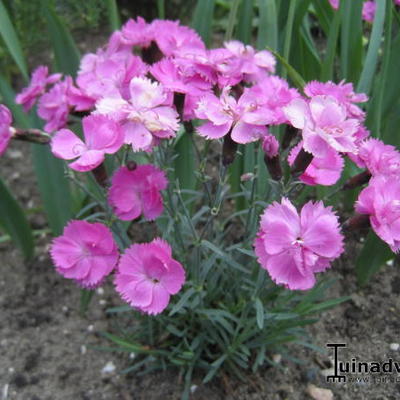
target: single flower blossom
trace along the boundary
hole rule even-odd
[[[96,109],[99,114],[106,115],[120,123],[124,136],[124,143],[131,144],[134,151],[138,151],[142,150],[149,151],[157,144],[159,139],[164,139],[174,137],[179,127],[177,112],[169,105],[170,98],[161,85],[146,78],[133,78],[129,84],[130,96],[128,101],[120,97],[113,97],[101,99],[96,105]]]
[[[367,168],[372,175],[374,176],[382,174],[387,176],[400,175],[400,152],[393,146],[384,144],[380,139],[371,138],[366,140],[360,144],[358,154],[351,159],[361,168]]]
[[[123,144],[123,133],[118,123],[105,116],[97,115],[91,115],[82,119],[83,132],[85,140],[84,142],[74,133],[67,129],[62,129],[56,133],[51,142],[51,150],[56,157],[66,160],[77,160],[69,164],[69,167],[77,171],[85,172],[93,169],[100,165],[104,160],[106,154],[112,154],[118,151]]]
[[[151,24],[147,24],[145,20],[138,16],[136,20],[130,19],[122,26],[121,31],[121,38],[122,42],[131,46],[137,46],[142,48],[148,47],[154,39],[154,28]]]
[[[308,185],[321,185],[328,186],[333,185],[340,179],[344,166],[344,159],[335,150],[329,150],[324,157],[314,157],[309,165],[299,178],[303,182]],[[302,140],[290,151],[288,158],[288,162],[291,167],[294,163],[296,158],[303,146]]]
[[[323,157],[332,149],[338,152],[349,153],[357,153],[356,135],[359,125],[358,119],[347,118],[347,113],[345,107],[332,96],[313,96],[309,102],[299,98],[295,99],[287,106],[283,108],[285,114],[292,126],[302,130],[303,144],[305,151],[311,153],[316,157]]]
[[[165,241],[160,238],[156,238],[151,243],[134,244],[129,247],[121,257],[116,275],[115,282],[116,288],[123,300],[127,302],[133,307],[147,314],[154,315],[161,313],[168,305],[170,300],[170,296],[179,292],[185,281],[185,272],[182,266],[179,262],[172,258],[172,253],[170,245]]]
[[[376,9],[376,5],[375,1],[366,1],[363,3],[362,14],[362,18],[366,21],[370,23],[373,23],[375,15]]]
[[[100,223],[90,223],[86,221],[72,220],[64,229],[63,234],[53,240],[50,250],[50,254],[56,268],[57,272],[66,278],[75,280],[81,286],[92,289],[100,285],[106,276],[110,274],[116,266],[119,255],[117,247],[110,230],[104,225]]]
[[[389,245],[393,252],[398,252],[400,249],[400,181],[390,176],[379,175],[371,178],[367,187],[361,191],[355,206],[355,210],[360,214],[364,214],[369,215],[370,222],[373,229],[378,236]]]
[[[283,198],[281,203],[275,202],[267,207],[261,218],[260,229],[254,244],[257,257],[262,267],[267,270],[273,281],[292,290],[307,290],[313,287],[315,283],[315,273],[323,271],[330,267],[330,263],[341,255],[343,251],[343,237],[339,228],[338,218],[331,209],[331,207],[324,207],[322,202],[309,202],[304,205],[299,215],[296,209],[288,199]]]
[[[0,156],[5,152],[7,148],[12,135],[11,131],[12,115],[10,111],[5,105],[1,104],[0,105]]]
[[[109,193],[109,203],[113,206],[115,214],[122,220],[132,220],[138,218],[142,213],[147,220],[153,220],[160,216],[163,210],[163,204],[160,191],[166,189],[168,183],[164,172],[152,165],[139,165],[134,170],[130,170],[126,167],[122,167],[114,174],[111,187]]]
[[[58,73],[56,74],[48,75],[48,66],[40,66],[36,68],[32,74],[31,80],[28,86],[22,90],[22,92],[17,95],[15,100],[17,104],[21,104],[25,112],[29,111],[35,103],[38,97],[45,93],[47,85],[53,84],[60,80],[62,75]]]
[[[226,87],[219,98],[212,94],[205,95],[199,103],[195,112],[197,117],[208,121],[198,127],[196,132],[200,135],[209,139],[218,139],[229,133],[233,141],[239,143],[243,144],[255,141],[263,137],[267,132],[266,125],[273,121],[273,114],[266,109],[258,105],[255,97],[246,90],[238,101],[230,94],[230,88]]]

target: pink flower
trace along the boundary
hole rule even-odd
[[[287,106],[293,99],[301,97],[299,93],[296,89],[290,88],[286,81],[276,76],[267,76],[261,80],[247,91],[253,96],[255,102],[261,107],[273,114],[273,118],[270,123],[274,125],[285,123],[288,121],[282,107]]]
[[[288,199],[283,198],[280,204],[275,202],[267,208],[261,218],[260,230],[254,244],[257,257],[262,267],[268,271],[272,279],[278,284],[282,284],[292,290],[306,290],[312,288],[315,283],[314,273],[321,272],[330,267],[330,263],[343,252],[343,237],[340,231],[337,216],[332,212],[331,207],[324,207],[322,202],[309,202],[303,206],[300,215]]]
[[[240,71],[246,81],[256,81],[261,78],[265,77],[267,73],[274,73],[276,61],[273,55],[269,51],[265,50],[256,52],[252,46],[246,45],[239,41],[232,40],[224,43],[225,48],[235,57],[240,60]]]
[[[287,106],[283,110],[292,126],[302,130],[303,138],[304,142],[303,146],[306,151],[311,153],[316,157],[324,157],[328,151],[332,149],[338,152],[351,153],[357,153],[357,138],[356,134],[359,126],[359,121],[355,119],[348,119],[345,107],[335,98],[331,96],[320,96],[313,96],[308,103],[302,98],[295,99]]]
[[[117,264],[119,254],[111,232],[107,227],[100,223],[90,223],[85,221],[73,220],[64,228],[63,235],[58,237],[53,240],[50,251],[51,256],[57,271],[66,278],[76,280],[79,285],[88,288],[93,288],[99,286],[105,277],[111,273]]]
[[[16,96],[16,103],[23,105],[24,111],[26,112],[30,110],[33,106],[37,98],[45,92],[47,85],[52,84],[56,82],[61,78],[62,74],[53,74],[48,76],[48,66],[39,66],[32,74],[31,80],[29,86],[23,89],[21,93]]]
[[[333,9],[334,8],[336,11],[339,7],[339,1],[341,0],[329,0],[329,2]]]
[[[233,141],[244,144],[258,140],[267,133],[266,125],[273,121],[273,114],[266,109],[258,105],[255,97],[249,92],[245,91],[238,101],[229,94],[230,87],[223,89],[220,99],[212,94],[208,94],[201,99],[195,111],[197,118],[209,120],[197,128],[198,134],[209,139],[218,139],[230,133]]]
[[[147,24],[145,20],[141,17],[137,17],[137,20],[129,19],[123,26],[121,30],[121,41],[131,46],[148,47],[154,38],[154,30],[151,24]]]
[[[363,189],[358,198],[355,208],[358,213],[369,215],[372,228],[381,239],[389,245],[393,252],[398,252],[400,249],[400,181],[389,176],[379,175],[371,179],[367,187]]]
[[[108,116],[121,124],[125,139],[125,143],[131,144],[134,151],[138,151],[142,150],[149,151],[161,139],[174,137],[176,132],[179,128],[178,115],[174,109],[168,105],[170,99],[161,85],[155,82],[151,82],[148,78],[138,78],[132,78],[129,86],[130,94],[129,101],[117,96],[101,99],[96,105],[98,113]]]
[[[170,300],[170,296],[176,294],[181,288],[185,280],[185,272],[181,264],[172,258],[172,253],[170,245],[165,241],[159,238],[155,238],[151,243],[134,244],[128,248],[122,256],[119,263],[115,281],[116,289],[124,300],[134,307],[145,313],[154,315],[160,313],[167,307]]]
[[[159,48],[165,56],[171,56],[181,51],[190,51],[194,49],[205,49],[205,44],[197,33],[192,29],[186,26],[180,26],[179,21],[159,20],[154,20],[151,24],[151,29],[153,30],[154,40]]]
[[[375,16],[376,9],[376,5],[375,1],[368,1],[364,2],[362,10],[362,18],[366,21],[372,24]]]
[[[371,138],[361,143],[357,156],[351,158],[360,168],[367,168],[373,176],[382,174],[387,175],[400,175],[400,152],[393,146],[384,144],[381,140]]]
[[[345,83],[342,80],[338,85],[330,81],[326,82],[310,81],[304,88],[304,93],[311,98],[320,95],[328,95],[337,99],[339,103],[343,105],[346,109],[348,117],[355,118],[361,120],[363,120],[365,116],[365,112],[354,103],[363,103],[368,101],[368,96],[363,93],[355,93],[353,87],[353,83]]]
[[[67,124],[68,116],[70,111],[71,105],[69,101],[69,88],[72,84],[72,77],[67,77],[64,81],[56,83],[48,92],[40,97],[37,112],[40,117],[46,121],[44,128],[46,132],[53,132],[63,127]]]
[[[105,116],[97,115],[91,115],[82,119],[83,130],[85,141],[84,142],[70,130],[64,129],[58,131],[51,141],[51,148],[54,155],[65,160],[78,159],[69,165],[72,169],[83,172],[92,170],[103,162],[106,154],[112,154],[118,151],[123,143],[123,134],[119,125],[114,121]]]
[[[86,96],[89,96],[94,102],[104,97],[117,96],[129,96],[129,83],[133,77],[144,75],[147,71],[147,67],[139,57],[125,51],[115,52],[99,49],[96,54],[88,53],[82,59],[76,82],[78,86]]]
[[[340,178],[344,165],[344,160],[335,150],[328,151],[324,157],[313,157],[312,161],[300,177],[301,181],[308,185],[323,185],[327,186],[334,185]],[[302,140],[292,149],[288,156],[288,162],[290,166],[292,166],[303,145]]]
[[[279,151],[279,143],[274,135],[268,133],[263,137],[262,142],[262,148],[265,154],[266,154],[268,158],[272,158],[277,156]]]
[[[5,105],[1,104],[0,105],[0,156],[4,153],[8,146],[10,140],[12,136],[11,131],[12,116],[10,111]]]
[[[122,167],[117,171],[113,177],[109,195],[109,202],[114,208],[115,214],[122,220],[132,220],[138,217],[143,213],[144,217],[149,220],[154,220],[162,213],[163,209],[162,197],[160,191],[166,189],[168,183],[164,172],[152,165],[138,165],[135,170],[130,170],[126,167]]]

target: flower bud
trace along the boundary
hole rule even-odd
[[[364,184],[368,183],[371,177],[371,173],[366,170],[350,178],[344,183],[343,188],[344,190],[353,189]]]

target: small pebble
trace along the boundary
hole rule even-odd
[[[277,364],[279,364],[281,362],[282,358],[283,357],[279,354],[274,354],[272,357],[273,362]]]
[[[197,385],[193,385],[190,387],[190,391],[192,394],[197,390],[198,386]]]
[[[133,360],[136,356],[136,354],[132,352],[132,353],[129,354],[129,358]]]
[[[312,384],[308,384],[307,389],[307,393],[315,400],[333,400],[333,393],[332,391],[328,389],[320,388]]]
[[[99,304],[103,306],[104,304],[105,306],[107,302],[105,301],[107,300],[102,299],[100,301],[99,299]]]
[[[114,372],[116,368],[113,362],[111,361],[110,361],[102,368],[101,373],[104,374],[110,374]]]
[[[104,295],[104,289],[101,287],[100,287],[96,289],[97,294],[101,296]]]
[[[386,263],[386,265],[391,267],[391,265],[392,267],[394,263],[394,259],[390,259],[392,260],[388,260]]]
[[[13,367],[9,367],[8,372],[11,374],[15,372],[15,369]]]
[[[2,400],[7,400],[8,398],[9,384],[5,384],[2,391]]]
[[[87,329],[89,332],[93,332],[94,328],[94,326],[93,325],[89,325],[87,328]]]
[[[64,313],[68,312],[68,307],[67,306],[63,306],[62,309],[62,310]]]
[[[21,151],[17,150],[13,150],[9,149],[7,152],[7,156],[12,159],[15,159],[22,158],[23,155]]]
[[[394,351],[398,351],[400,347],[400,344],[398,343],[391,343],[390,345],[390,349]]]
[[[87,351],[87,349],[85,345],[82,345],[80,349],[82,355],[85,355]]]
[[[69,333],[69,331],[65,329],[64,328],[63,333],[64,335],[68,335]]]

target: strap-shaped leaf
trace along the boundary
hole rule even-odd
[[[194,16],[192,22],[192,26],[199,34],[207,45],[209,44],[211,36],[211,30],[213,18],[215,4],[215,0],[198,0],[194,13]]]
[[[28,72],[25,59],[22,51],[20,42],[17,35],[6,8],[5,7],[2,0],[0,0],[0,33],[9,51],[17,65],[20,71],[26,80],[28,79]]]
[[[32,258],[34,251],[34,244],[32,232],[28,222],[25,216],[24,212],[7,187],[4,182],[0,179],[0,224],[11,237],[22,251],[26,259]]]

